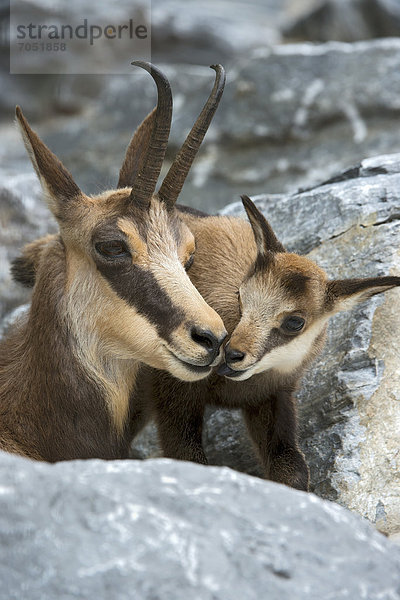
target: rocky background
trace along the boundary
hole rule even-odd
[[[334,278],[400,274],[400,139],[400,4],[395,0],[203,0],[152,1],[152,60],[163,68],[171,80],[176,105],[167,162],[173,158],[209,92],[214,77],[207,65],[221,61],[227,69],[227,84],[221,105],[181,196],[182,202],[210,212],[241,213],[240,193],[253,195],[287,248],[310,256]],[[227,470],[155,461],[104,464],[95,461],[54,466],[38,465],[5,455],[1,457],[0,580],[8,583],[0,598],[21,598],[28,588],[31,598],[112,597],[125,599],[127,589],[137,588],[137,598],[183,597],[204,598],[259,598],[267,588],[271,598],[400,598],[398,550],[344,509],[309,496]],[[352,509],[394,540],[400,537],[400,310],[399,289],[332,320],[326,349],[304,381],[299,397],[302,445],[311,469],[312,489],[317,495]],[[0,322],[3,330],[30,295],[10,280],[9,263],[24,243],[56,228],[41,200],[39,186],[12,121],[15,104],[19,102],[34,128],[70,169],[80,186],[89,194],[114,185],[130,134],[155,103],[154,86],[147,76],[9,76],[6,31],[9,6],[0,0],[0,222]],[[210,409],[204,439],[209,461],[254,475],[260,474],[239,413]],[[150,426],[135,443],[132,455],[138,459],[159,455],[155,432]],[[119,3],[116,19],[147,10],[140,0]],[[76,9],[75,2],[51,4],[55,18]],[[17,4],[21,12],[50,10],[37,1]],[[99,2],[97,19],[109,19],[117,9]],[[171,571],[180,573],[178,584]]]

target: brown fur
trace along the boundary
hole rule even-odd
[[[54,461],[63,459],[96,457],[109,458],[126,456],[129,444],[125,431],[120,437],[112,424],[111,416],[104,401],[104,394],[99,384],[91,380],[82,368],[75,356],[59,311],[65,277],[65,253],[60,242],[56,241],[46,247],[46,270],[39,270],[33,294],[30,315],[15,327],[8,338],[0,346],[0,416],[1,432],[0,439],[1,449],[17,452],[32,458]],[[8,436],[5,440],[3,432]]]
[[[162,201],[154,190],[164,156],[170,124],[172,105],[169,84],[160,71],[147,63],[139,62],[153,76],[159,92],[158,106],[138,128],[129,145],[120,174],[119,185],[132,185],[89,197],[80,190],[67,170],[30,127],[18,106],[16,114],[28,153],[42,185],[46,200],[59,225],[59,234],[26,246],[23,257],[14,262],[13,273],[16,279],[33,287],[32,303],[28,316],[12,329],[0,346],[0,448],[38,459],[53,461],[77,458],[122,458],[127,456],[131,434],[129,420],[135,410],[131,401],[140,362],[172,372],[176,377],[191,381],[207,376],[218,359],[222,342],[226,334],[221,318],[206,303],[187,276],[185,265],[194,248],[194,236],[180,218],[172,199]],[[218,102],[205,113],[210,121]],[[217,81],[221,80],[223,69],[218,66]],[[31,271],[24,269],[32,256]]]

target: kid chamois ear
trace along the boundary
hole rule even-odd
[[[325,306],[328,311],[337,312],[351,309],[358,304],[363,302],[374,295],[381,293],[400,285],[400,277],[394,276],[383,276],[383,277],[356,279],[338,280],[328,281],[326,285],[325,300]]]
[[[258,259],[267,260],[271,258],[274,253],[285,252],[285,249],[282,244],[278,240],[269,223],[248,196],[242,194],[241,199],[252,227],[257,247],[258,255]]]
[[[26,148],[46,196],[49,207],[52,212],[57,218],[61,218],[62,208],[64,204],[72,199],[82,196],[82,193],[69,172],[60,161],[47,147],[40,139],[38,135],[31,129],[19,106],[16,106],[16,118],[22,134]]]

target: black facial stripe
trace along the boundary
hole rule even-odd
[[[103,223],[94,230],[91,239],[92,245],[96,248],[96,252],[100,251],[99,250],[99,246],[103,244],[110,244],[113,242],[120,242],[125,245],[128,252],[132,250],[129,243],[127,235],[122,231],[118,227],[116,220],[110,220],[109,222]],[[101,248],[100,253],[101,255]]]
[[[166,293],[159,285],[152,273],[137,265],[132,264],[129,259],[126,266],[119,267],[112,264],[108,264],[100,259],[95,261],[100,272],[107,280],[118,295],[156,326],[159,335],[169,342],[171,333],[184,321],[185,315],[183,310],[174,304]]]
[[[289,293],[294,296],[301,296],[305,294],[307,290],[307,283],[310,278],[302,273],[294,271],[289,271],[283,276],[281,280],[282,284]]]
[[[276,348],[284,345],[288,343],[296,337],[292,335],[290,336],[286,336],[277,328],[273,328],[270,332],[264,343],[263,347],[258,357],[257,356],[257,360],[261,360],[262,357],[267,354],[271,351]]]

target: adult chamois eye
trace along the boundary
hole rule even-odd
[[[95,244],[96,251],[102,256],[108,259],[120,258],[129,256],[130,254],[127,247],[125,243],[119,240],[111,240],[113,241],[101,242]]]
[[[189,270],[192,265],[194,261],[194,253],[192,253],[189,257],[185,264],[184,263],[184,268],[187,272]]]
[[[299,316],[292,315],[284,319],[281,325],[281,327],[285,332],[290,333],[296,333],[302,330],[305,324],[305,319]]]

